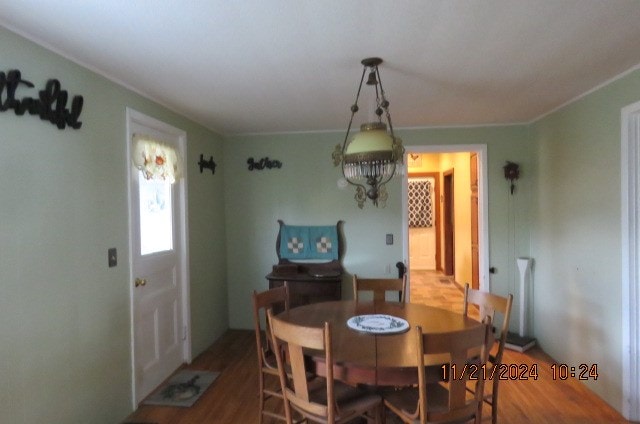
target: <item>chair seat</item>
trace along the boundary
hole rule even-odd
[[[386,406],[391,410],[397,413],[399,412],[406,416],[416,415],[414,423],[420,423],[420,417],[416,410],[420,396],[417,388],[409,387],[398,390],[391,390],[383,394]],[[449,392],[445,387],[437,383],[427,384],[427,405],[428,411],[427,418],[428,422],[438,422],[438,416],[448,412]],[[446,423],[466,423],[473,418],[475,409],[470,409],[466,413],[460,410],[460,418],[453,421],[447,419]],[[473,405],[473,395],[467,396],[469,408]]]
[[[384,398],[386,403],[392,405],[398,409],[403,411],[408,414],[412,414],[416,409],[419,399],[419,393],[417,388],[410,387],[399,389],[392,389],[383,393]],[[427,404],[430,412],[443,412],[447,410],[448,396],[448,392],[446,388],[437,383],[427,384]]]
[[[336,422],[342,422],[361,415],[361,411],[372,409],[383,400],[380,395],[357,388],[348,385],[338,381],[334,381],[334,395],[338,408],[338,413],[336,417]],[[318,403],[323,405],[327,405],[326,379],[321,377],[317,377],[309,381],[309,399],[311,402]],[[319,422],[325,422],[323,417],[316,417]]]

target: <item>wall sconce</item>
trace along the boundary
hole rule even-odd
[[[514,181],[518,179],[520,171],[518,164],[510,161],[507,161],[505,166],[503,167],[505,178],[511,181],[510,189],[510,193],[513,194],[515,187]]]
[[[348,183],[356,187],[355,199],[359,208],[363,208],[365,202],[368,198],[377,208],[380,203],[384,206],[388,197],[385,185],[400,170],[404,154],[401,138],[395,136],[388,108],[389,104],[382,86],[378,66],[382,63],[382,59],[373,57],[362,60],[363,70],[355,101],[351,108],[351,117],[342,146],[338,144],[332,155],[335,166],[341,165],[343,176]],[[349,137],[354,116],[359,109],[358,101],[368,69],[369,74],[365,84],[375,90],[375,112],[378,121],[361,124],[360,132],[351,139]]]

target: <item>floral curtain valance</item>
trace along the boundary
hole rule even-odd
[[[153,179],[165,181],[173,183],[182,176],[182,161],[180,155],[174,147],[146,135],[140,134],[134,134],[133,139],[132,160],[136,168],[142,171],[145,178],[149,180]]]

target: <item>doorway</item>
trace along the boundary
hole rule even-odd
[[[127,109],[127,163],[129,187],[129,229],[131,333],[132,381],[132,393],[134,409],[154,389],[182,364],[191,360],[190,339],[186,207],[186,175],[180,162],[186,151],[186,133],[131,109]]]
[[[411,251],[417,246],[411,239],[409,208],[409,181],[419,175],[429,172],[438,176],[440,193],[434,197],[434,208],[439,214],[437,220],[439,239],[436,246],[439,256],[433,269],[419,272],[426,273],[427,277],[436,283],[449,284],[445,291],[455,292],[466,283],[472,284],[477,277],[477,287],[482,290],[489,290],[488,275],[488,239],[486,174],[485,170],[487,161],[486,145],[466,145],[448,146],[407,146],[406,167],[403,190],[403,236],[405,241],[403,255],[406,259],[409,276],[407,289],[411,300],[412,271],[416,271],[415,258],[420,257],[420,253]],[[423,279],[421,274],[416,274],[416,289]],[[477,255],[475,259],[471,261],[473,255]]]

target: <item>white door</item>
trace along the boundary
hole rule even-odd
[[[173,183],[167,180],[147,179],[129,158],[130,178],[130,218],[131,280],[133,392],[135,406],[184,362],[190,359],[188,316],[188,303],[186,261],[185,188],[184,176]],[[134,135],[142,135],[176,149],[184,158],[185,133],[134,111],[128,110],[128,136],[130,159],[134,150],[133,145]]]
[[[418,270],[436,270],[435,249],[435,227],[431,227],[429,228],[409,228],[409,237],[410,245],[409,245],[411,269]]]

